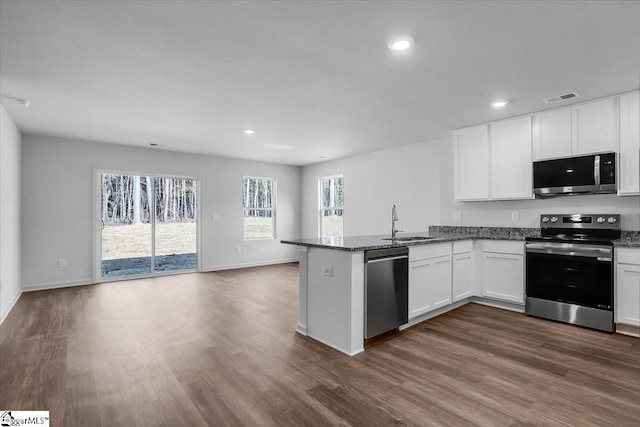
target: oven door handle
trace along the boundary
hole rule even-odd
[[[605,261],[611,261],[612,248],[604,246],[589,246],[564,243],[553,244],[555,243],[526,243],[526,252],[531,253],[537,253],[553,255],[580,256],[594,258],[604,258]]]

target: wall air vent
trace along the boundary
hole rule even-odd
[[[562,101],[571,99],[576,98],[580,96],[578,92],[572,92],[564,94],[547,98],[542,100],[544,103],[549,104],[556,103]]]

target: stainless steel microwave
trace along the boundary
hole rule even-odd
[[[613,193],[617,192],[616,177],[616,158],[615,153],[600,154],[533,162],[534,194],[538,197],[545,197],[561,195],[594,194],[602,194]]]

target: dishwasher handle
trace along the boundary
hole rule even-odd
[[[388,257],[376,258],[368,260],[367,263],[374,263],[386,261],[402,259],[408,259],[408,255],[401,255],[403,256]]]

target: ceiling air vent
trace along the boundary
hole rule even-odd
[[[579,97],[579,93],[575,92],[572,92],[564,94],[547,98],[542,100],[544,103],[549,104],[556,103],[562,101]]]

